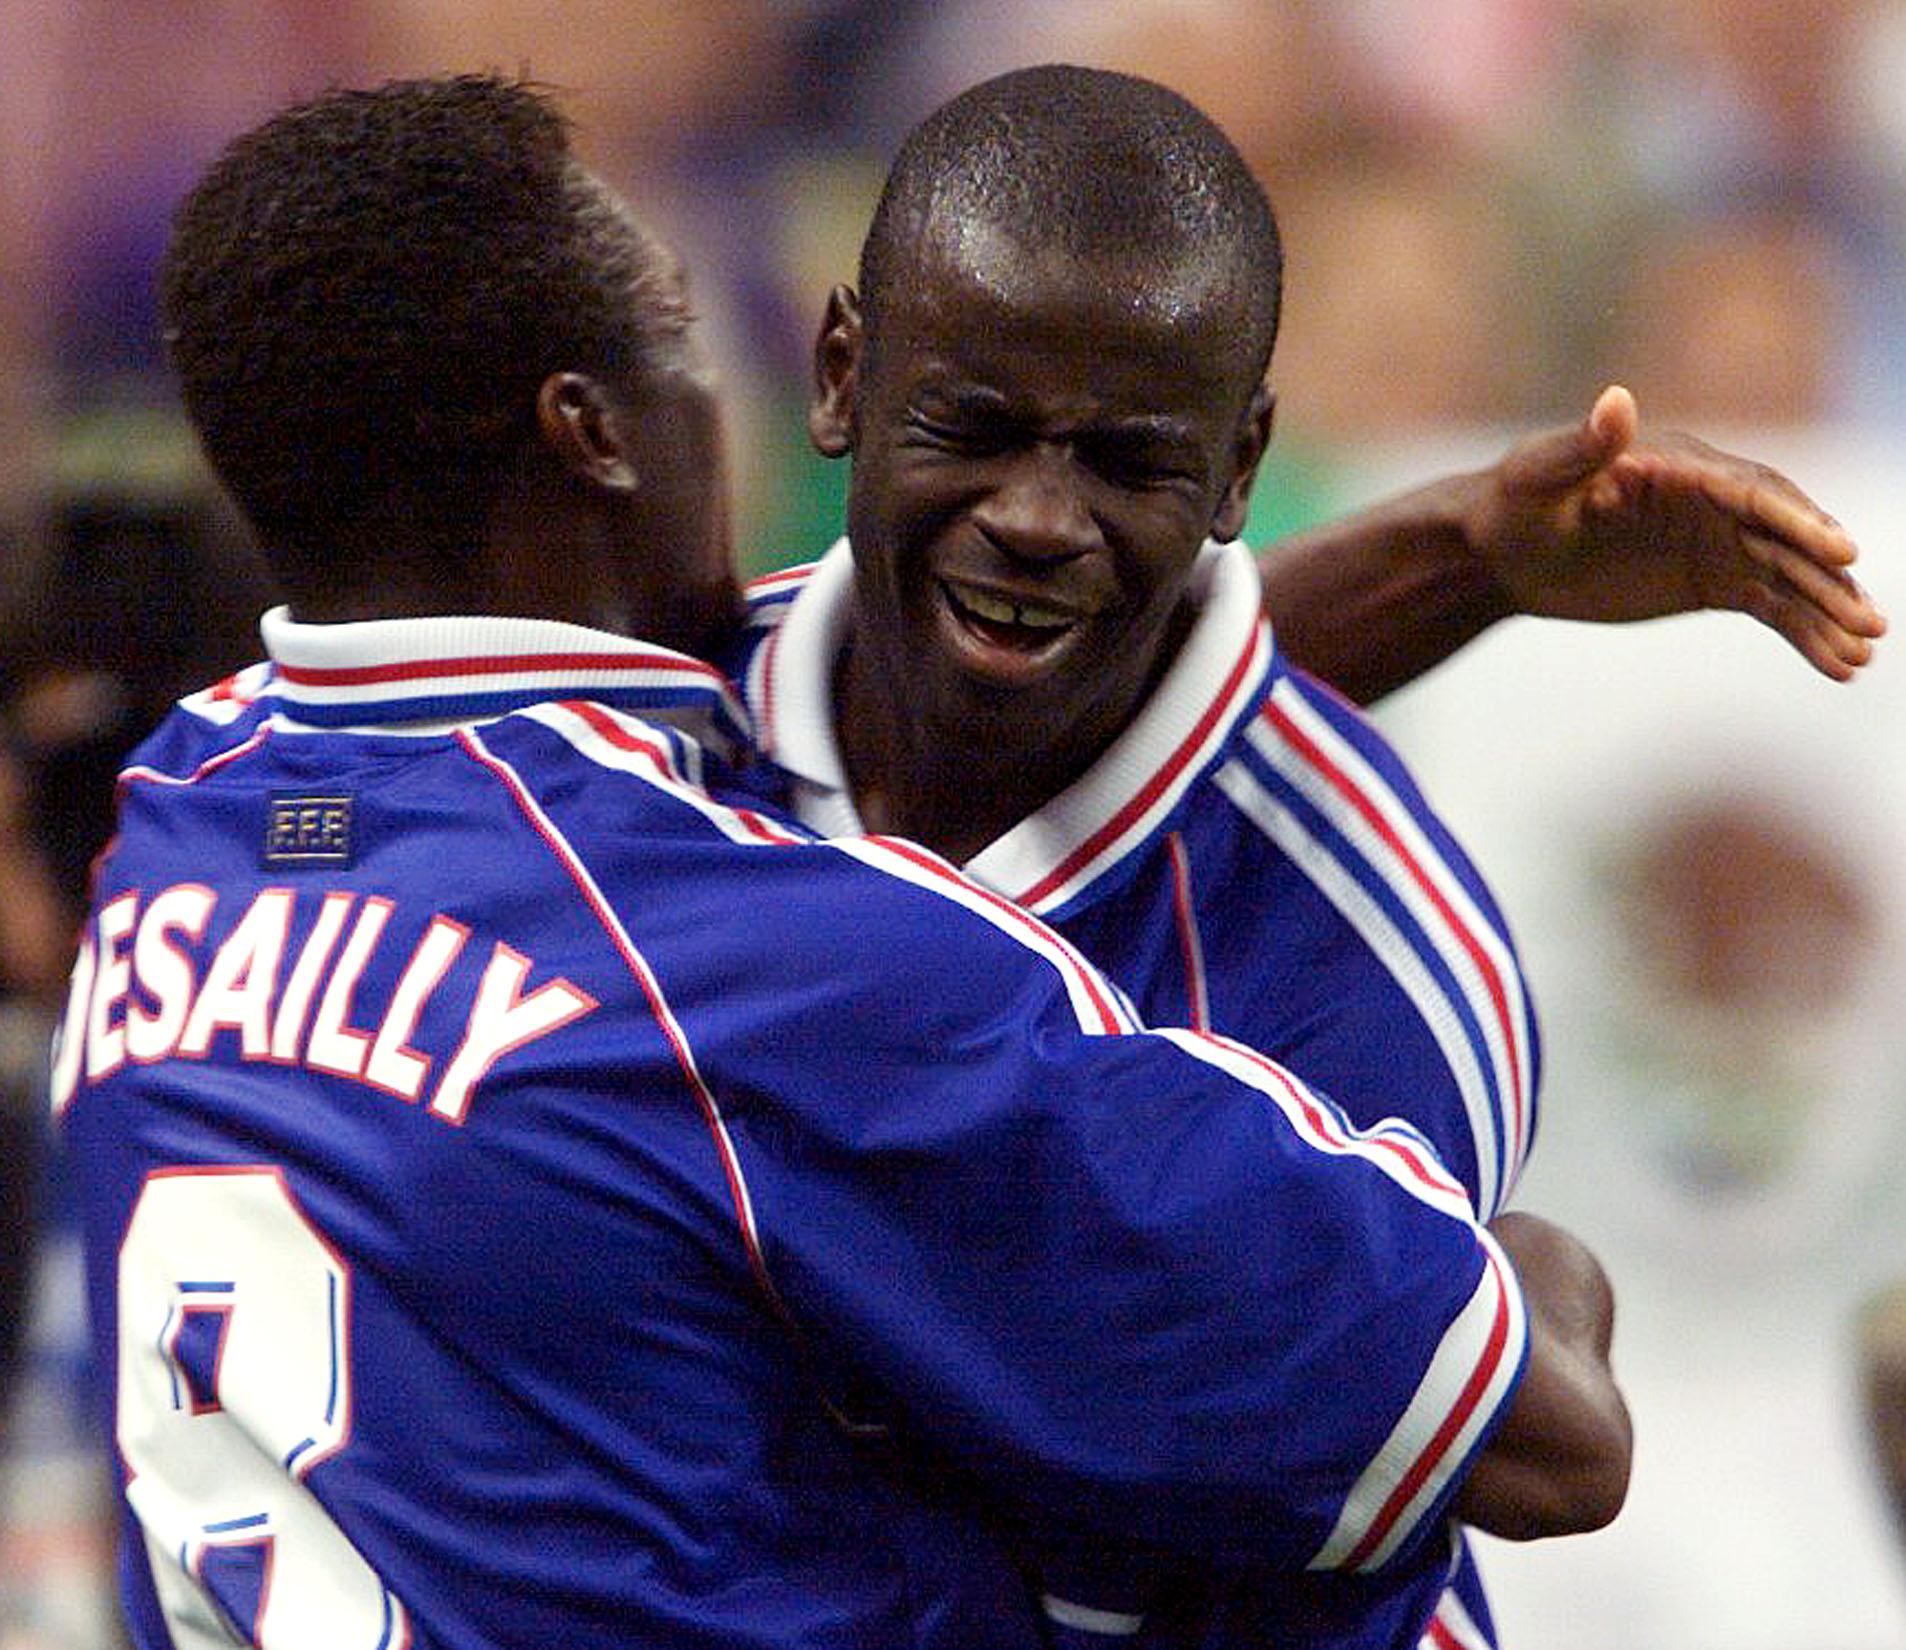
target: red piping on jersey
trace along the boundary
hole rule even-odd
[[[286,682],[315,687],[341,687],[465,676],[486,676],[556,672],[651,671],[706,677],[727,684],[721,673],[710,666],[677,656],[658,653],[576,653],[479,656],[425,660],[356,667],[312,667],[277,664],[277,672]]]
[[[1222,685],[1189,734],[1129,800],[1106,822],[1045,876],[1013,897],[1018,903],[1030,907],[1067,882],[1137,820],[1180,774],[1215,725],[1230,712],[1232,702],[1249,670],[1262,651],[1263,628],[1256,625]]]
[[[1342,1124],[1335,1113],[1319,1104],[1315,1096],[1289,1071],[1258,1051],[1220,1035],[1207,1033],[1205,1038],[1254,1065],[1270,1076],[1301,1110],[1315,1135],[1332,1147],[1348,1150],[1356,1140],[1398,1158],[1417,1182],[1468,1204],[1469,1193],[1452,1177],[1436,1171],[1443,1166],[1426,1149],[1420,1149],[1390,1134],[1360,1133]]]
[[[564,701],[562,707],[583,721],[600,737],[616,748],[645,755],[655,762],[670,779],[686,787],[691,784],[677,769],[668,750],[656,742],[637,735],[599,706],[589,701]],[[804,839],[778,829],[753,810],[716,803],[762,841],[784,845],[798,843]]]
[[[259,727],[240,743],[205,759],[189,774],[182,776],[167,774],[143,764],[128,766],[117,776],[116,793],[122,793],[129,783],[137,780],[172,786],[189,786],[211,773],[248,753],[264,742],[271,730],[268,724]]]
[[[1485,1262],[1497,1285],[1496,1312],[1482,1356],[1454,1405],[1429,1443],[1390,1494],[1363,1537],[1347,1556],[1343,1568],[1357,1569],[1382,1542],[1406,1506],[1420,1490],[1435,1465],[1474,1412],[1499,1365],[1508,1340],[1509,1318],[1508,1292],[1494,1254],[1484,1250]]]
[[[545,818],[514,769],[483,747],[467,729],[456,735],[468,754],[500,779],[521,813],[571,878],[591,913],[638,984],[709,1129],[727,1183],[749,1268],[772,1305],[785,1319],[789,1316],[769,1275],[756,1233],[740,1167],[726,1134],[718,1104],[705,1083],[646,962],[635,949],[589,877],[585,875],[575,851]]]
[[[1210,1032],[1207,980],[1191,888],[1188,856],[1181,833],[1172,832],[1167,843],[1170,864],[1175,920],[1185,972],[1189,1028],[1199,1032]]]
[[[1266,704],[1262,713],[1284,740],[1304,756],[1351,805],[1399,859],[1413,881],[1430,900],[1481,973],[1508,1050],[1514,1132],[1505,1163],[1505,1184],[1508,1178],[1508,1166],[1520,1162],[1526,1130],[1521,1054],[1500,972],[1467,925],[1462,922],[1448,902],[1373,803],[1310,738],[1299,729],[1288,713],[1273,701]]]
[[[170,775],[144,765],[128,766],[116,776],[114,795],[115,811],[129,784],[138,781],[179,787],[192,785],[202,778],[259,747],[272,732],[268,723],[259,727],[241,743],[205,759],[190,774],[183,776]],[[96,885],[99,868],[117,844],[119,834],[117,828],[93,857],[87,872],[88,889]]]

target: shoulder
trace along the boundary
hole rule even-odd
[[[1213,776],[1218,787],[1271,835],[1350,837],[1366,853],[1400,854],[1446,862],[1472,882],[1477,874],[1455,836],[1427,796],[1407,762],[1364,711],[1323,682],[1297,669],[1279,670],[1243,737],[1232,744],[1229,761]]]
[[[745,605],[742,628],[734,644],[737,653],[722,661],[731,677],[740,678],[754,652],[766,638],[779,628],[821,565],[819,559],[790,566],[751,580],[744,587]]]
[[[181,699],[177,707],[181,712],[214,726],[232,724],[256,710],[274,678],[274,668],[268,661],[259,661]]]
[[[977,885],[939,857],[909,842],[868,836],[823,842],[744,788],[735,772],[665,728],[595,704],[544,705],[483,730],[469,741],[478,760],[492,766],[553,853],[586,868],[616,910],[654,908],[659,877],[669,889],[677,921],[686,928],[734,935],[739,951],[775,953],[775,965],[790,978],[865,979],[873,1013],[889,1004],[904,1017],[920,1000],[913,987],[947,1005],[965,996],[989,1004],[1010,978],[1034,978],[1063,992],[1081,1023],[1095,1030],[1126,1030],[1135,1022],[1120,996],[1055,932],[1005,899]]]
[[[513,795],[519,808],[544,827],[578,833],[612,855],[664,835],[681,833],[744,846],[759,844],[789,846],[810,840],[804,829],[760,802],[758,794],[743,787],[738,771],[697,739],[670,725],[591,700],[545,702],[458,735],[465,750]]]
[[[1326,774],[1343,763],[1366,764],[1421,811],[1428,811],[1420,790],[1405,761],[1367,712],[1327,683],[1296,666],[1284,664],[1258,710],[1256,748],[1284,771],[1309,770]]]
[[[180,700],[130,754],[122,767],[122,780],[188,781],[254,747],[262,738],[269,719],[269,704],[261,697],[271,675],[270,666],[259,663]]]

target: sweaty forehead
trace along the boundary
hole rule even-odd
[[[1222,258],[1193,248],[1158,253],[1113,240],[1081,250],[980,215],[941,212],[927,224],[881,304],[894,321],[915,327],[938,312],[985,312],[1011,332],[1053,325],[1099,327],[1132,343],[1156,339],[1161,344],[1233,330],[1243,311],[1235,273]]]
[[[871,319],[863,382],[874,394],[893,393],[938,415],[982,416],[986,409],[1028,425],[1097,425],[1144,420],[1178,420],[1193,428],[1229,421],[1247,398],[1258,371],[1251,345],[1231,306],[1192,286],[1164,291],[1146,270],[1088,264],[1050,249],[1032,252],[1008,239],[975,230],[913,262],[876,324]]]

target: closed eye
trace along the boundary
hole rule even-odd
[[[1004,450],[1011,439],[1008,432],[984,425],[952,424],[915,413],[908,416],[907,427],[909,441],[936,449],[972,456],[989,456]]]
[[[1200,484],[1202,477],[1196,466],[1179,454],[1159,450],[1150,444],[1134,445],[1116,441],[1085,443],[1079,449],[1080,459],[1095,473],[1112,484],[1135,489]]]

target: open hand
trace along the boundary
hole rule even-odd
[[[1823,675],[1847,681],[1868,661],[1887,624],[1882,613],[1847,571],[1858,551],[1849,535],[1784,475],[1760,463],[1721,451],[1688,434],[1668,432],[1640,439],[1637,405],[1625,387],[1604,389],[1583,424],[1526,438],[1496,463],[1476,496],[1466,536],[1516,612],[1613,623],[1709,608],[1745,612],[1778,632]]]

